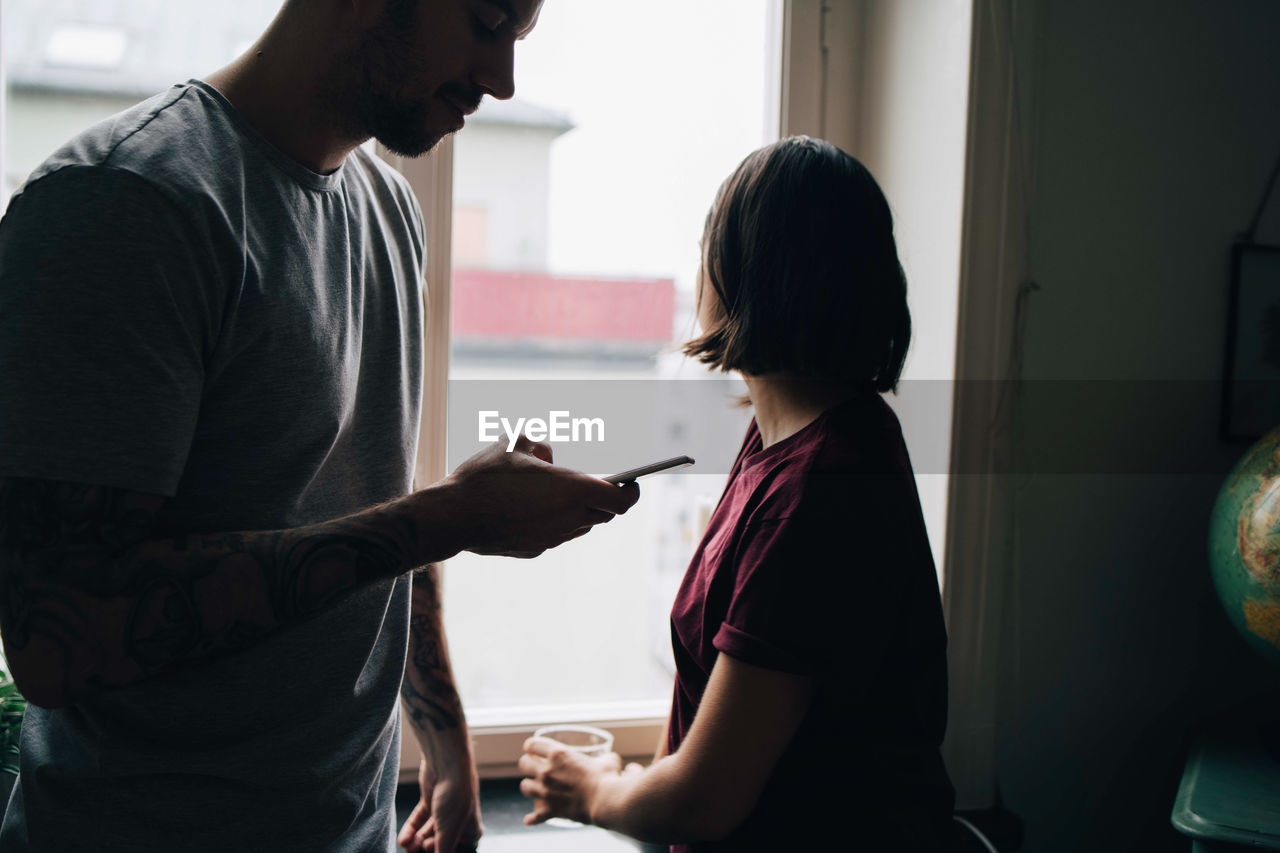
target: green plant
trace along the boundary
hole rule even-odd
[[[23,719],[27,704],[7,670],[7,663],[0,654],[0,772],[16,776],[19,771],[19,738]],[[0,812],[4,808],[0,804]]]

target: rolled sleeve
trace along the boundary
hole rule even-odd
[[[176,207],[135,174],[105,167],[70,167],[38,179],[15,196],[0,226],[0,474],[93,483],[169,495],[176,490],[190,445],[202,396],[204,354],[212,345],[216,296],[183,232]]]
[[[812,675],[821,672],[823,668],[819,662],[780,647],[766,640],[748,633],[726,622],[722,624],[713,640],[714,647],[719,651],[743,662],[764,668],[802,675]]]

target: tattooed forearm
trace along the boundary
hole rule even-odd
[[[16,478],[0,479],[0,631],[20,687],[35,702],[52,706],[74,701],[88,691],[143,680],[180,662],[237,652],[282,625],[306,617],[362,586],[412,569],[420,535],[407,514],[388,505],[337,520],[291,530],[167,536],[158,531],[164,498],[101,487]]]
[[[429,739],[432,733],[457,728],[463,720],[463,712],[450,667],[439,599],[438,567],[432,564],[414,575],[409,656],[401,691],[410,720],[420,735],[419,740]]]

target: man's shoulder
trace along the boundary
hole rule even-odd
[[[170,158],[185,145],[194,142],[208,122],[199,120],[195,113],[205,112],[200,104],[192,102],[192,85],[182,83],[86,128],[61,146],[30,174],[24,188],[66,169],[84,170],[80,174],[92,174],[101,168],[145,174],[155,172],[148,167],[157,161]]]
[[[187,209],[194,196],[208,192],[207,177],[216,170],[200,164],[227,163],[225,133],[199,89],[190,83],[177,85],[85,129],[65,143],[32,172],[14,195],[10,206],[33,195],[55,206],[71,204],[81,196],[94,198],[114,192],[124,194],[122,199],[153,200],[159,198],[169,201],[169,215]]]

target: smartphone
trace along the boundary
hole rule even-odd
[[[607,481],[619,485],[634,481],[638,478],[665,471],[677,469],[693,465],[695,460],[687,456],[681,456],[633,469],[603,478]]]

